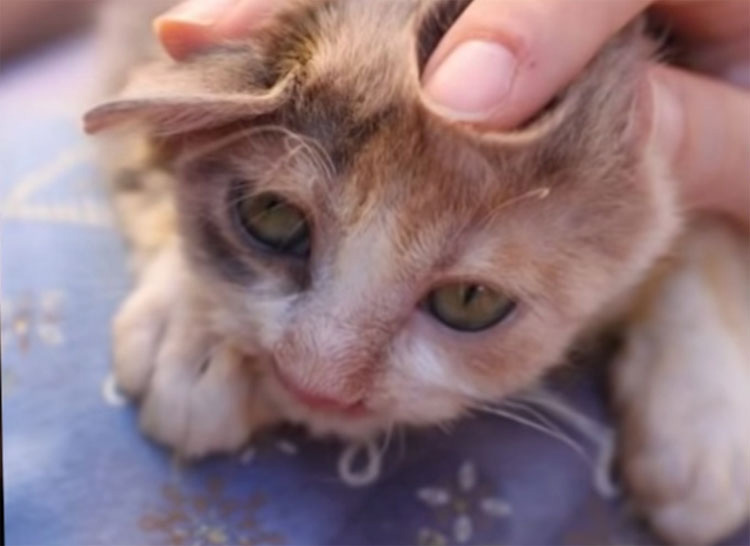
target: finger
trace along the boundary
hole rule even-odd
[[[649,4],[650,0],[620,0],[598,1],[563,0],[474,0],[444,37],[425,68],[422,80],[427,102],[438,112],[449,118],[479,123],[498,129],[509,129],[521,123],[542,107],[561,89],[575,77],[607,39]]]
[[[750,4],[745,0],[694,0],[689,2],[672,0],[654,5],[652,11],[655,18],[661,20],[664,27],[678,39],[681,64],[697,71],[715,76],[741,86],[750,87],[750,49],[748,41],[750,34]]]
[[[669,0],[659,2],[653,6],[652,11],[667,23],[669,29],[685,40],[704,42],[722,41],[745,35],[744,41],[747,46],[747,36],[750,31],[750,5],[747,0]]]
[[[682,70],[661,65],[653,65],[650,75],[654,90],[654,113],[653,144],[660,147],[668,155],[674,176],[680,185],[684,203],[690,208],[727,213],[746,224],[750,224],[750,93],[715,80]]]
[[[279,0],[188,0],[179,4],[171,10],[157,18],[154,22],[155,33],[168,54],[178,61],[195,52],[225,40],[251,35],[253,31],[265,24],[270,18],[286,2]]]

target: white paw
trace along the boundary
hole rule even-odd
[[[119,387],[130,396],[140,398],[142,404],[140,418],[144,432],[158,442],[174,448],[180,455],[192,458],[212,453],[232,451],[242,446],[256,428],[270,419],[257,391],[257,377],[252,365],[203,325],[201,313],[190,296],[191,290],[185,279],[185,267],[176,253],[159,257],[151,266],[137,288],[124,304],[114,323],[115,374]]]
[[[142,429],[154,440],[174,448],[185,457],[199,457],[210,453],[233,451],[242,446],[259,423],[254,411],[254,379],[243,364],[241,357],[222,344],[213,344],[199,335],[191,339],[192,329],[175,326],[175,335],[167,335],[157,357],[156,367],[143,401],[140,418]]]
[[[750,270],[746,235],[714,220],[697,223],[690,228],[662,268],[656,270],[642,291],[640,301],[634,306],[626,348],[616,368],[615,394],[623,425],[621,458],[626,481],[656,531],[670,541],[682,544],[715,543],[731,534],[750,517],[750,332]]]
[[[750,381],[748,356],[736,350],[737,346],[730,343],[719,343],[721,336],[717,335],[708,344],[705,331],[701,333],[692,332],[678,340],[673,335],[668,340],[679,344],[661,347],[659,351],[648,348],[648,336],[632,338],[628,355],[631,359],[620,362],[619,404],[622,416],[622,465],[627,486],[658,534],[671,542],[681,544],[709,544],[724,538],[750,517]],[[636,389],[633,373],[644,380]],[[664,337],[652,337],[651,342],[662,344]]]
[[[724,537],[750,516],[750,453],[746,431],[731,425],[725,428],[722,424],[733,418],[723,412],[712,412],[711,416],[705,415],[691,426],[686,423],[684,428],[677,424],[672,431],[631,425],[627,433],[623,463],[624,474],[629,488],[641,505],[654,529],[663,537],[677,544],[710,544]]]
[[[156,355],[166,332],[171,313],[179,305],[176,287],[180,282],[172,276],[180,277],[180,260],[176,250],[169,249],[158,256],[148,268],[136,287],[124,302],[118,312],[113,323],[113,352],[115,377],[120,390],[130,397],[137,398],[141,397],[147,388],[156,363]]]

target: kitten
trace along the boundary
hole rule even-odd
[[[744,426],[750,421],[750,313],[743,298],[750,290],[745,236],[714,220],[682,226],[669,173],[650,137],[644,65],[651,49],[637,24],[623,30],[547,109],[519,130],[497,133],[446,121],[429,111],[420,92],[419,73],[438,40],[468,2],[401,0],[329,0],[298,3],[256,35],[195,56],[186,62],[148,61],[153,46],[128,44],[133,72],[120,96],[86,114],[86,130],[92,133],[127,125],[130,130],[112,131],[102,150],[123,228],[133,250],[137,284],[114,321],[115,372],[121,389],[142,401],[141,422],[146,434],[190,457],[236,449],[259,427],[283,420],[304,423],[314,433],[361,438],[398,425],[428,425],[457,418],[477,404],[497,400],[533,383],[585,334],[620,316],[629,318],[628,339],[614,376],[615,402],[622,416],[622,462],[628,483],[658,531],[674,541],[710,542],[733,530],[750,512],[750,447]],[[165,6],[154,4],[142,14],[143,22]]]

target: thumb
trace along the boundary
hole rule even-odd
[[[651,141],[668,155],[671,169],[679,185],[678,190],[687,208],[728,214],[750,226],[750,93],[717,80],[663,65],[654,65],[649,72],[653,91],[654,123]]]
[[[269,20],[277,11],[289,3],[288,0],[187,0],[180,3],[154,20],[154,31],[168,54],[176,60],[181,60],[196,52],[226,40],[245,37],[250,35]]]

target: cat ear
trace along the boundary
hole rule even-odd
[[[290,77],[284,78],[269,88],[252,84],[252,71],[246,67],[242,71],[222,61],[217,63],[199,62],[178,64],[156,63],[140,69],[131,77],[130,82],[117,98],[93,108],[84,115],[84,130],[90,134],[128,124],[144,124],[153,135],[169,136],[192,131],[213,128],[274,111],[287,99]]]

